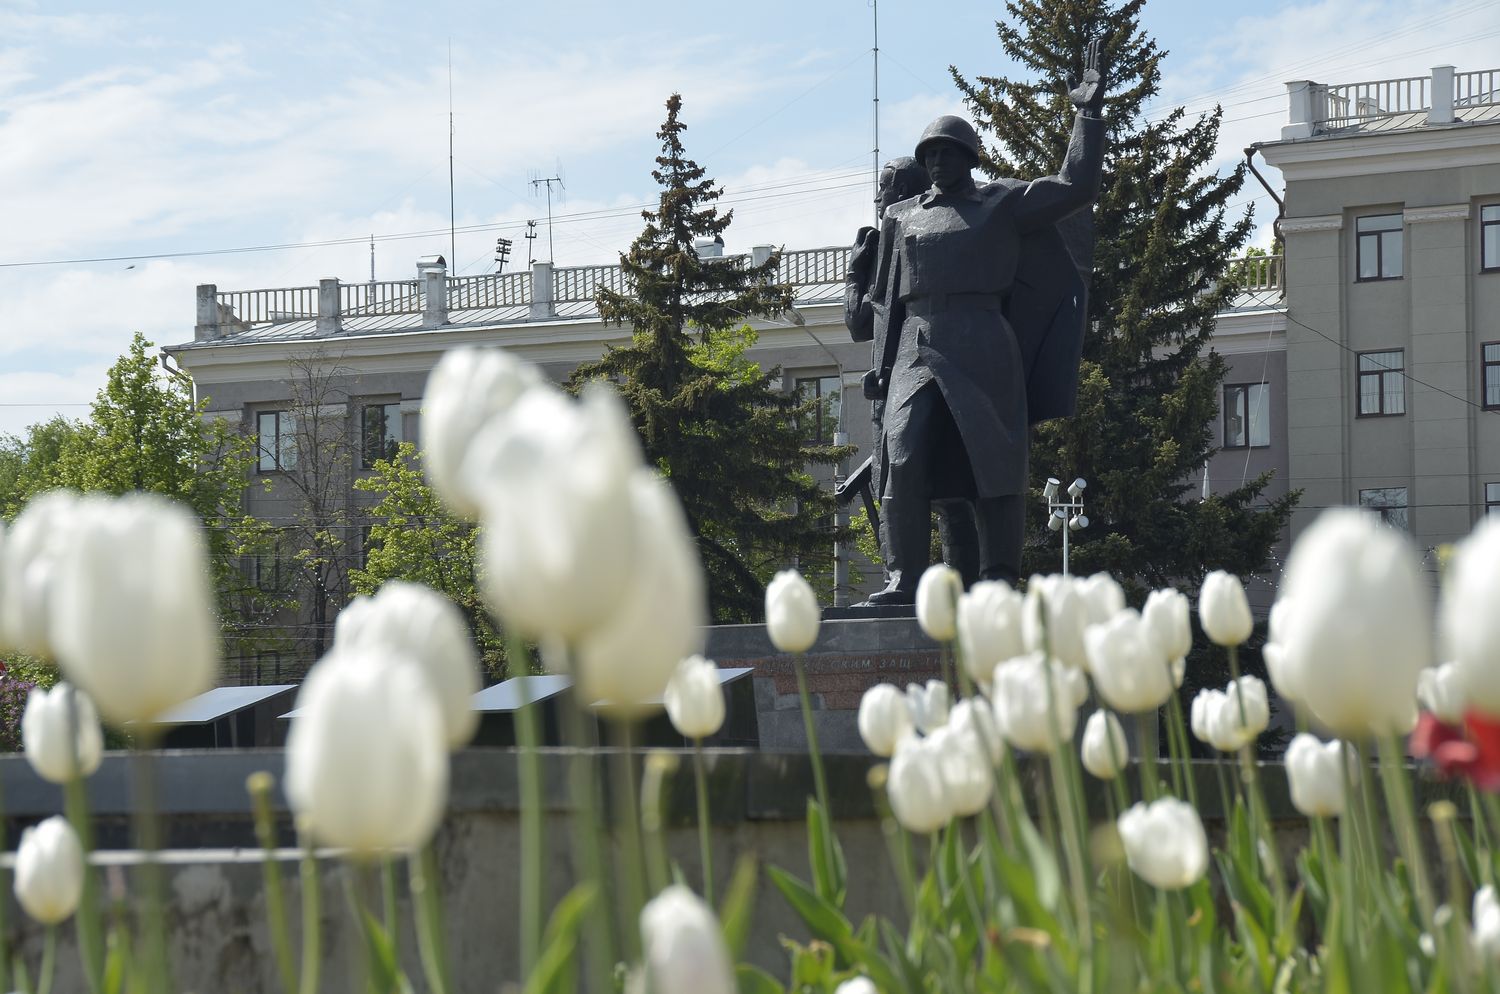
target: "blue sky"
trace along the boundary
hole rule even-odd
[[[456,270],[489,272],[494,237],[511,236],[524,265],[524,222],[547,214],[529,179],[561,174],[567,187],[554,205],[557,264],[610,262],[640,228],[639,207],[654,195],[649,173],[666,95],[683,93],[687,151],[723,183],[737,220],[726,236],[731,251],[759,243],[812,247],[846,242],[869,214],[871,150],[871,8],[866,0],[759,0],[753,3],[617,2],[118,4],[0,0],[0,264],[160,254],[377,236],[376,273],[382,279],[410,277],[416,256],[448,250],[448,61],[451,42],[457,224],[501,227],[458,237]],[[1150,0],[1143,25],[1167,49],[1161,106],[1226,107],[1220,165],[1233,163],[1248,142],[1277,138],[1285,114],[1284,79],[1336,82],[1424,74],[1436,63],[1475,69],[1500,65],[1500,0],[1266,0],[1252,5]],[[321,278],[368,279],[370,247],[363,242],[283,250],[0,269],[0,434],[60,412],[79,416],[134,330],[162,345],[191,339],[194,285],[213,281],[222,289],[311,285]],[[882,147],[884,158],[905,151],[928,119],[962,109],[946,72],[950,62],[968,75],[1011,73],[994,34],[997,1],[886,2],[880,8]],[[1257,217],[1270,221],[1262,194]]]

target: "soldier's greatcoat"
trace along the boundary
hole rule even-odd
[[[883,348],[878,367],[889,370],[882,446],[877,447],[877,480],[921,443],[907,430],[913,398],[929,384],[936,384],[956,424],[963,448],[956,467],[940,465],[930,496],[995,497],[1024,493],[1027,481],[1028,428],[1031,423],[1073,412],[1085,312],[1084,286],[1055,226],[1094,200],[1099,183],[1103,148],[1103,121],[1078,114],[1067,157],[1058,175],[1027,182],[1008,180],[944,193],[936,188],[886,209],[871,297],[885,305],[874,309],[874,342]]]

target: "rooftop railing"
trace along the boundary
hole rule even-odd
[[[1459,73],[1453,66],[1437,66],[1428,75],[1336,84],[1323,84],[1305,80],[1289,82],[1290,122],[1282,138],[1300,138],[1360,129],[1402,129],[1429,124],[1448,124],[1464,119],[1473,109],[1500,105],[1500,68]]]

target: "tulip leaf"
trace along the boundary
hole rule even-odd
[[[568,892],[554,909],[545,933],[543,951],[530,977],[526,979],[525,994],[568,994],[576,989],[575,978],[577,937],[585,915],[594,902],[597,892],[595,885],[580,884]]]
[[[758,868],[754,856],[746,855],[738,859],[719,911],[719,917],[727,944],[732,956],[738,958],[742,953],[753,921],[754,901],[757,888]]]
[[[1034,878],[1036,899],[1050,912],[1055,912],[1062,892],[1061,875],[1055,854],[1039,834],[1029,818],[1024,816],[1018,819],[1019,833],[1031,865]]]
[[[840,910],[821,897],[802,881],[777,867],[767,867],[767,873],[773,883],[815,936],[830,944],[842,959],[845,965],[862,967],[881,990],[894,990],[896,986],[894,974],[881,958],[856,939],[851,925]]]
[[[410,982],[400,969],[394,942],[379,921],[367,910],[361,908],[361,918],[370,968],[370,978],[373,988],[380,991],[394,991],[400,994],[413,994]]]
[[[734,972],[738,994],[784,994],[784,990],[780,983],[764,970],[747,964],[739,964]]]
[[[815,798],[809,797],[807,803],[807,814],[809,861],[812,869],[814,886],[818,894],[836,907],[843,908],[846,893],[847,871],[842,849],[824,811]]]

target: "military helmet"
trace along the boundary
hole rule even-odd
[[[924,147],[933,142],[944,141],[956,144],[965,150],[977,166],[980,158],[980,141],[976,132],[969,122],[959,117],[951,115],[944,115],[933,121],[924,131],[916,146],[915,154],[918,161],[922,160]]]
[[[886,192],[890,191],[893,202],[919,194],[930,186],[931,181],[925,168],[912,156],[900,156],[887,162],[882,169],[880,180],[881,195],[885,196]]]

